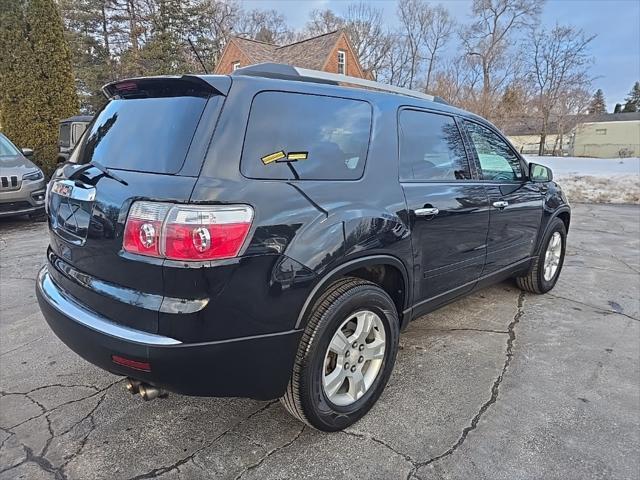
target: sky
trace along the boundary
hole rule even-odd
[[[594,62],[591,69],[591,74],[594,78],[593,89],[602,88],[610,112],[616,103],[623,103],[635,81],[640,81],[640,0],[546,0],[541,19],[542,25],[546,27],[553,27],[556,23],[581,28],[588,35],[597,35],[591,45]],[[304,27],[310,12],[315,9],[329,8],[338,13],[344,12],[349,0],[245,0],[241,3],[247,8],[274,9],[283,15],[295,30]],[[444,5],[459,23],[465,23],[471,20],[471,0],[436,0],[430,3]],[[383,9],[390,26],[394,26],[398,23],[395,14],[396,4],[395,0],[371,0],[372,5]]]

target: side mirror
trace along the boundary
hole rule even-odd
[[[551,169],[545,166],[539,164],[533,163],[529,163],[529,176],[530,180],[537,183],[541,183],[548,182],[553,180],[553,175]]]
[[[34,152],[33,149],[27,148],[22,148],[21,151],[24,156],[28,158],[30,158],[32,157]]]

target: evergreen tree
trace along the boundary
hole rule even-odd
[[[104,0],[57,0],[64,22],[65,34],[70,50],[74,69],[81,110],[85,113],[93,113],[100,109],[106,101],[101,89],[103,85],[116,79],[114,62],[111,56],[112,40],[108,2]]]
[[[635,82],[633,87],[625,101],[626,102],[624,107],[623,112],[635,112],[640,110],[640,82]]]
[[[0,123],[4,131],[13,142],[22,147],[32,147],[35,151],[35,160],[48,174],[55,166],[59,120],[77,113],[78,103],[72,70],[70,53],[64,37],[62,21],[54,0],[2,0],[3,6],[0,10]]]
[[[597,89],[593,96],[588,109],[589,114],[600,114],[607,113],[606,108],[606,104],[604,96],[602,89]]]

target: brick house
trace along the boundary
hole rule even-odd
[[[235,36],[230,38],[215,69],[215,74],[229,74],[235,69],[258,63],[270,62],[290,64],[299,67],[334,73],[338,73],[361,78],[370,78],[362,68],[355,52],[343,30],[337,30],[332,32],[290,44],[280,46],[263,42]]]

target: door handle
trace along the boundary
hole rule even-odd
[[[500,209],[503,209],[509,205],[508,201],[500,200],[502,201],[496,201],[492,203],[493,207]]]
[[[415,210],[414,212],[416,216],[434,216],[438,214],[439,213],[439,209],[434,207],[429,207],[431,208],[420,208]]]

